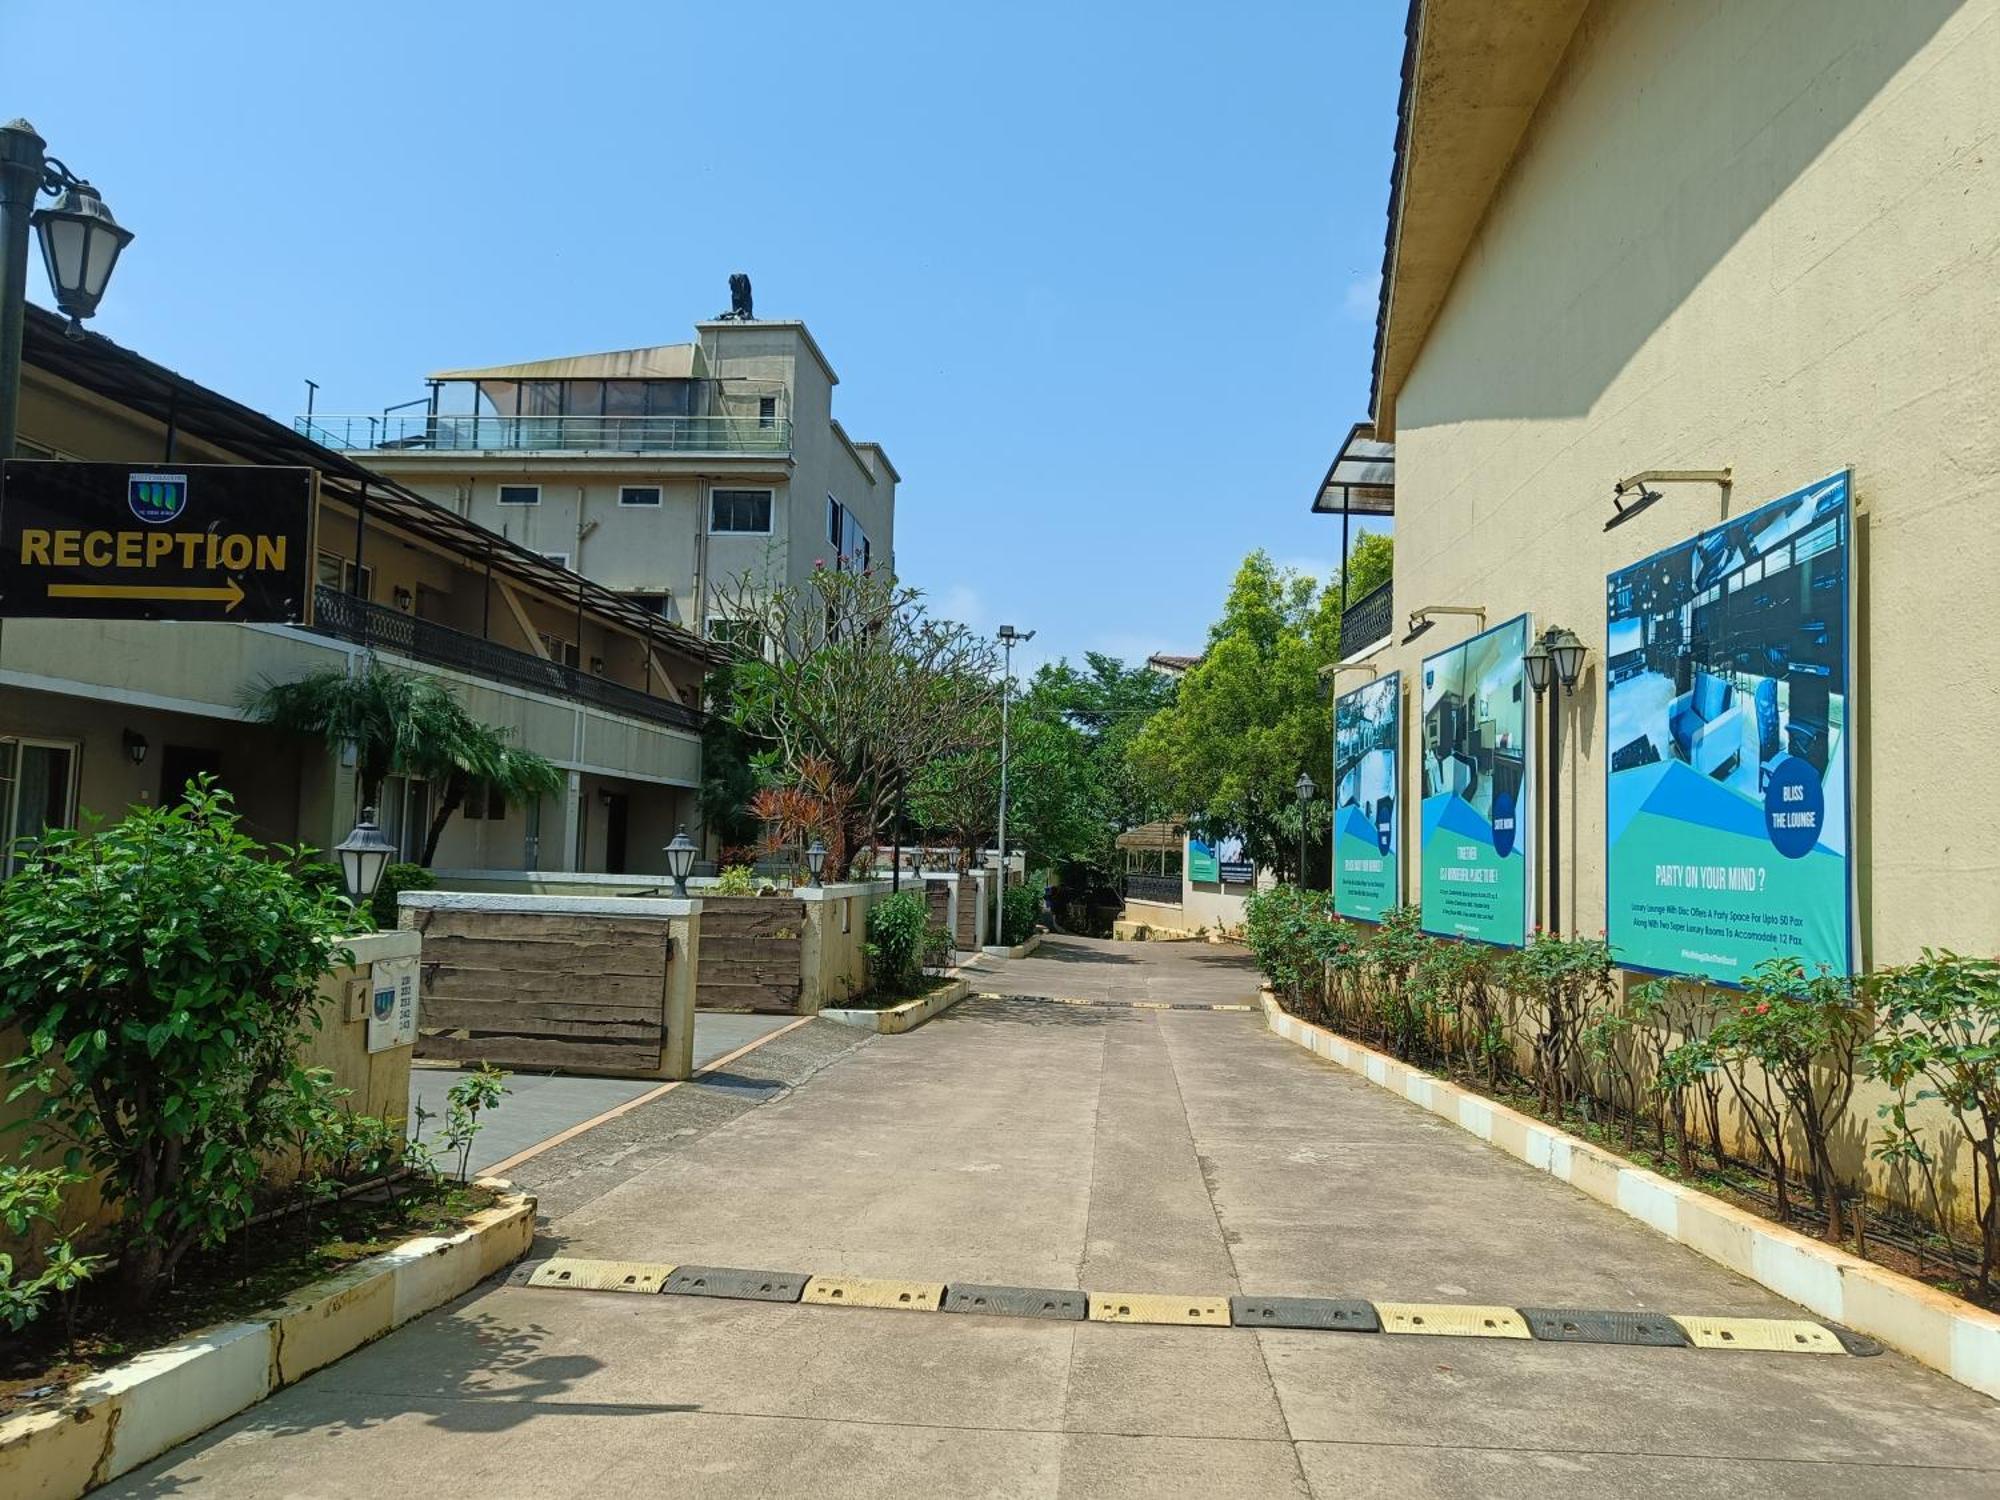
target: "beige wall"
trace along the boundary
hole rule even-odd
[[[1856,506],[1859,901],[1864,952],[1875,966],[1908,960],[1925,944],[1991,952],[2000,933],[2000,871],[1987,816],[2000,800],[2000,696],[1992,692],[2000,540],[1990,495],[2000,460],[2000,305],[1993,268],[2000,245],[2000,174],[1991,169],[1993,106],[2000,93],[2000,5],[1993,0],[1810,0],[1660,4],[1599,0],[1582,24],[1399,397],[1395,597],[1398,614],[1431,603],[1484,605],[1491,624],[1520,612],[1576,630],[1593,649],[1564,748],[1561,851],[1566,921],[1584,933],[1603,926],[1605,575],[1722,518],[1715,487],[1675,484],[1641,517],[1607,534],[1613,480],[1647,468],[1735,468],[1734,514],[1852,464]],[[1407,670],[1477,627],[1451,618],[1375,659]],[[1408,797],[1405,848],[1417,848],[1417,798]]]

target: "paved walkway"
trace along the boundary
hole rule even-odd
[[[1964,1496],[2000,1490],[2000,1407],[1895,1355],[1864,1359],[1230,1329],[1165,1329],[489,1287],[322,1372],[104,1493],[348,1496],[421,1488],[436,1495],[1600,1496],[1605,1495]],[[972,1000],[914,1034],[874,1038],[815,1021],[731,1066],[732,1085],[679,1090],[521,1170],[552,1213],[541,1252],[916,1278],[1226,1294],[1238,1291],[1795,1315],[1774,1296],[1263,1030],[1261,1014]],[[1078,976],[1156,1003],[1233,1002],[1255,981],[1229,950],[1062,942],[1000,976],[1009,992]],[[781,1077],[758,1071],[766,1052],[790,1058]]]

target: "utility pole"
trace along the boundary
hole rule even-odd
[[[999,627],[998,637],[1003,647],[1002,717],[1000,755],[1000,789],[997,842],[998,850],[993,937],[995,944],[1000,941],[1007,869],[1006,821],[1008,798],[1008,736],[1011,681],[1011,652],[1017,642],[1024,643],[1033,639],[1036,631],[1019,632],[1011,624]]]

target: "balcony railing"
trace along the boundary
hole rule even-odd
[[[676,728],[699,733],[704,715],[668,698],[658,697],[560,663],[515,650],[321,585],[316,591],[314,630],[344,640]]]
[[[1356,599],[1351,600],[1342,614],[1339,648],[1343,656],[1349,656],[1364,648],[1389,637],[1393,632],[1392,580],[1385,580],[1381,585]]]
[[[458,414],[392,413],[295,417],[295,431],[325,446],[347,451],[593,451],[724,454],[783,454],[790,449],[791,425],[788,419],[741,415],[673,416],[611,416],[589,415],[510,416]]]
[[[1180,905],[1182,900],[1182,880],[1180,874],[1166,875],[1129,872],[1123,878],[1123,893],[1126,899],[1158,904]]]

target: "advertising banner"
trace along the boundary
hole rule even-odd
[[[1227,835],[1217,841],[1217,854],[1220,880],[1225,884],[1252,884],[1256,878],[1256,866],[1245,857],[1244,842],[1240,835]]]
[[[1215,849],[1205,842],[1191,837],[1187,843],[1187,870],[1189,881],[1196,883],[1217,883],[1220,877],[1219,864]]]
[[[1620,964],[1737,983],[1765,957],[1792,957],[1845,974],[1853,972],[1849,818],[1849,708],[1850,486],[1844,473],[1813,484],[1608,576],[1607,937]]]
[[[1401,673],[1391,672],[1334,700],[1334,906],[1338,916],[1376,922],[1400,902],[1400,814]]]
[[[1530,860],[1529,699],[1524,664],[1530,625],[1525,614],[1422,661],[1421,769],[1423,789],[1420,844],[1423,930],[1433,934],[1508,946],[1525,944],[1533,895]]]

